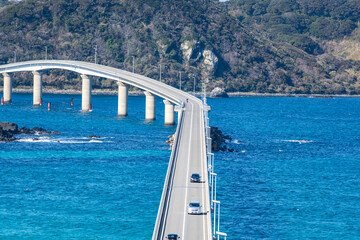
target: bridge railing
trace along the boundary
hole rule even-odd
[[[209,122],[208,112],[210,111],[210,106],[207,105],[206,96],[204,93],[203,106],[204,127],[205,135],[205,141],[207,154],[208,177],[209,187],[212,191],[209,191],[210,197],[210,206],[211,210],[210,213],[213,212],[213,238],[217,238],[219,240],[220,236],[224,236],[226,240],[227,234],[220,232],[220,202],[217,198],[216,193],[216,179],[217,175],[214,168],[214,154],[212,153],[212,149],[211,128]],[[216,206],[218,206],[218,211],[216,211]]]
[[[173,178],[174,180],[175,167],[177,159],[179,144],[179,137],[181,134],[183,123],[184,116],[184,112],[182,109],[179,112],[180,116],[176,131],[173,145],[169,163],[165,180],[164,186],[160,203],[157,216],[152,238],[154,240],[163,240],[165,232],[165,226],[168,210],[172,188]],[[181,108],[183,109],[184,105],[182,102]]]

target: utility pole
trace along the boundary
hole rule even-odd
[[[96,44],[94,49],[95,51],[95,64],[97,64],[97,45]]]
[[[133,62],[133,74],[135,69],[134,64],[134,58],[136,57],[132,56]]]
[[[162,77],[161,64],[160,65],[160,82],[162,82]]]
[[[47,46],[45,46],[46,53],[45,58],[46,61],[47,59]]]
[[[203,95],[204,103],[206,106],[206,86],[205,81],[201,84],[203,84]]]

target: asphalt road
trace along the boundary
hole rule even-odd
[[[205,146],[203,140],[204,136],[202,121],[201,107],[198,102],[190,100],[186,106],[184,123],[179,148],[179,153],[176,165],[176,169],[175,173],[165,229],[165,236],[170,233],[175,233],[179,235],[180,239],[191,240],[206,240],[211,239],[209,225],[211,216],[209,212],[209,208],[207,194],[208,187],[206,171],[206,160],[203,154]],[[202,206],[202,215],[187,215],[187,209],[189,201],[199,201]],[[199,173],[201,176],[201,183],[190,183],[190,177],[192,173]]]

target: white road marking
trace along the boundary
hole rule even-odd
[[[202,195],[203,213],[204,213],[203,216],[202,221],[203,219],[203,239],[206,240],[206,234],[205,230],[206,216],[208,215],[205,215],[207,209],[205,209],[205,205],[204,190],[206,188],[202,188]],[[203,156],[201,159],[202,163],[202,167],[203,171],[202,174],[204,179],[206,175],[204,175],[208,173],[204,172],[204,170],[208,168],[204,166],[204,161]],[[201,123],[200,124],[200,129],[199,127],[200,132],[200,135],[203,139],[204,141],[205,134],[203,131],[204,135],[202,134],[201,133],[204,129]],[[202,148],[202,153],[204,150],[204,144],[201,144]],[[206,182],[204,182],[205,187],[207,187],[208,183]],[[206,154],[205,156],[205,162],[206,160]]]
[[[189,171],[191,147],[192,132],[193,124],[193,114],[194,108],[190,101],[191,106],[192,106],[191,121],[190,130],[189,145],[187,169],[186,182],[185,198],[184,201],[184,210],[183,223],[183,227],[182,236],[184,240],[185,232],[185,224],[187,209],[186,211],[187,202],[188,184],[189,175]]]

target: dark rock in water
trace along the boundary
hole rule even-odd
[[[8,122],[1,122],[0,124],[0,128],[3,130],[12,134],[18,134],[19,132],[18,125],[14,123]]]
[[[213,89],[209,95],[210,97],[215,98],[227,98],[229,97],[227,93],[226,93],[224,89],[217,87]]]
[[[33,132],[31,131],[32,130],[26,127],[21,127],[19,130],[19,134],[33,134]]]
[[[227,149],[227,146],[225,145],[223,145],[219,147],[219,150],[224,151],[228,150]]]
[[[95,139],[93,138],[98,139],[102,137],[95,135],[91,135],[86,138],[91,139]]]
[[[0,142],[9,142],[13,141],[17,139],[14,135],[15,134],[20,134],[35,135],[33,134],[41,135],[60,134],[60,132],[56,131],[51,132],[39,127],[35,127],[32,129],[25,127],[18,128],[18,125],[14,123],[8,122],[1,122],[0,125]],[[39,140],[35,138],[34,140]]]
[[[32,134],[45,135],[50,135],[51,133],[51,132],[39,127],[35,127],[30,130],[34,133]]]
[[[226,151],[227,147],[226,148],[226,143],[232,140],[232,139],[230,136],[226,135],[223,134],[221,130],[220,130],[216,127],[211,127],[210,132],[210,136],[212,140],[212,149],[213,151],[217,151],[221,150],[222,151]]]
[[[0,142],[10,142],[16,140],[16,139],[10,131],[6,131],[1,128],[0,129]]]
[[[229,148],[228,151],[230,152],[234,152],[234,149],[233,148]]]

